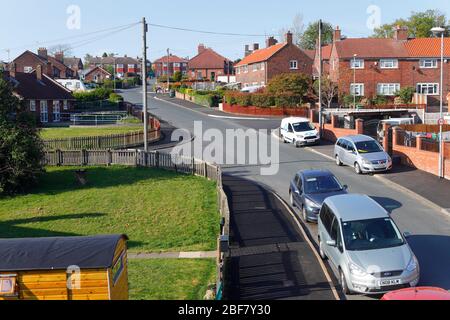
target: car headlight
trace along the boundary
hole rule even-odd
[[[315,209],[320,209],[320,206],[314,202],[308,199],[305,200],[305,204],[308,208]]]
[[[350,272],[354,275],[360,277],[364,277],[368,275],[369,274],[360,267],[352,263],[350,263],[349,266]]]
[[[363,165],[367,165],[368,166],[372,165],[372,162],[365,159],[362,160]]]
[[[303,139],[305,137],[303,135],[299,134],[297,136],[299,139]]]
[[[408,272],[412,272],[416,270],[417,270],[418,266],[418,262],[416,257],[414,256],[411,260],[406,269]]]

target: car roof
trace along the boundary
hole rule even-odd
[[[340,138],[339,140],[343,139],[348,140],[355,143],[367,141],[369,141],[376,140],[371,137],[366,135],[348,135],[350,136],[345,136]]]
[[[297,123],[302,122],[310,122],[310,120],[306,118],[298,117],[289,117],[291,118],[287,118],[283,119],[283,122]]]
[[[334,176],[329,170],[304,170],[298,172],[299,175],[303,175],[306,179],[315,177]]]
[[[325,202],[328,206],[335,214],[337,218],[341,219],[345,222],[374,219],[387,218],[389,217],[388,212],[379,204],[367,195],[351,194],[347,195],[340,195],[331,197],[326,199]]]

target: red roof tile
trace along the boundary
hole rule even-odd
[[[175,55],[170,55],[169,59],[169,63],[186,63],[189,62],[185,59],[179,57]],[[168,56],[166,55],[154,61],[154,63],[167,63],[168,59]]]
[[[408,41],[405,45],[407,50],[410,57],[441,57],[441,38],[419,38],[417,39],[413,39]],[[450,57],[450,38],[444,38],[444,54],[446,57]]]
[[[408,52],[405,46],[405,41],[401,41],[393,39],[362,38],[356,38],[354,39],[347,39],[336,42],[337,53],[341,59],[346,59],[353,58],[354,54],[361,58],[399,58],[408,57]]]
[[[205,48],[201,53],[189,60],[189,69],[220,69],[224,68],[224,62],[230,62],[230,60],[222,56],[213,50],[209,48]]]
[[[246,57],[235,66],[241,66],[266,61],[286,46],[287,46],[287,43],[280,43],[267,48],[254,51],[253,53]]]

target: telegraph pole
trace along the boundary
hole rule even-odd
[[[144,151],[147,152],[148,150],[148,107],[147,84],[147,37],[148,27],[145,16],[142,21],[143,27],[143,51],[142,72],[143,94],[143,104],[144,126]]]
[[[320,133],[322,136],[323,128],[323,120],[322,99],[322,49],[322,20],[319,20],[319,40],[318,42],[319,46],[318,51],[319,49],[319,81],[318,88],[319,94],[318,92],[319,98],[319,121]]]

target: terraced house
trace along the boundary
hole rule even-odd
[[[335,31],[333,43],[330,48],[324,47],[324,66],[330,65],[323,70],[335,82],[339,85],[340,96],[357,94],[357,96],[370,98],[376,95],[393,96],[402,88],[413,87],[417,93],[426,95],[429,105],[437,104],[439,99],[441,41],[437,38],[422,38],[412,39],[408,38],[409,33],[406,28],[398,26],[392,39],[358,38],[343,38],[338,27]],[[450,38],[445,38],[444,81],[444,97],[450,90]],[[317,49],[314,70],[318,69],[318,51]]]
[[[293,35],[289,31],[285,36],[285,42],[279,44],[274,37],[268,38],[266,42],[266,48],[260,49],[258,44],[253,44],[253,50],[249,50],[249,46],[245,46],[245,56],[239,63],[235,65],[236,81],[242,84],[242,87],[257,86],[265,86],[274,76],[285,73],[304,73],[310,75],[312,71],[313,60],[308,54],[293,43]]]

